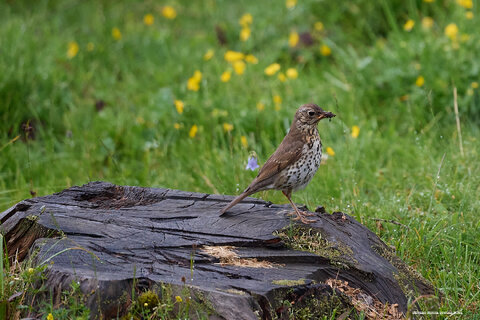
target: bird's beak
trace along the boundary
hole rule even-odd
[[[324,118],[332,118],[336,116],[336,115],[331,112],[324,111],[324,112],[319,115],[319,120],[323,119]]]

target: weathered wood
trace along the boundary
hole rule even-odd
[[[21,260],[34,248],[38,249],[36,263],[49,262],[46,284],[56,296],[74,280],[79,282],[94,316],[112,317],[125,312],[133,284],[137,288],[150,288],[161,283],[170,284],[175,292],[188,287],[192,298],[210,305],[216,312],[211,318],[230,319],[287,318],[289,308],[304,308],[308,297],[318,300],[334,296],[346,307],[353,305],[351,297],[324,284],[329,279],[345,280],[351,288],[358,288],[367,301],[378,299],[381,303],[397,304],[401,312],[407,311],[407,299],[434,292],[432,286],[407,266],[374,234],[351,217],[342,213],[317,213],[316,222],[306,226],[293,222],[285,215],[291,208],[287,205],[275,205],[253,198],[247,198],[222,217],[217,216],[219,211],[233,197],[180,191],[176,190],[118,186],[102,182],[95,182],[79,187],[73,187],[53,195],[25,200],[2,213],[0,230],[6,237],[9,258],[17,255]],[[311,252],[292,249],[312,234],[318,250]],[[294,301],[293,306],[285,306],[283,300]],[[289,244],[287,237],[296,239]]]

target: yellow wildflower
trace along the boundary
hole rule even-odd
[[[200,87],[200,83],[202,78],[202,74],[200,71],[196,70],[194,73],[194,75],[188,79],[187,84],[187,89],[193,91],[198,91]]]
[[[258,111],[262,111],[266,108],[265,107],[264,103],[260,102],[259,101],[256,105],[256,107]]]
[[[434,20],[430,17],[424,17],[422,20],[422,27],[425,29],[429,29],[433,26],[434,22]]]
[[[278,111],[281,109],[282,98],[278,95],[274,95],[273,97],[273,101],[275,105],[275,110]]]
[[[253,22],[253,18],[251,14],[249,13],[247,13],[243,15],[242,16],[239,20],[239,24],[244,28],[249,26]]]
[[[214,50],[212,49],[208,49],[206,53],[205,53],[203,57],[204,61],[207,61],[211,59],[214,55]]]
[[[461,6],[467,9],[472,9],[473,7],[473,1],[471,0],[457,0],[457,3]]]
[[[249,147],[248,146],[248,142],[246,136],[243,136],[243,134],[240,138],[242,146],[245,148]]]
[[[465,13],[465,17],[470,20],[474,18],[474,15],[472,11],[468,11]]]
[[[198,129],[197,125],[193,125],[190,129],[189,132],[189,136],[190,138],[194,138],[196,136]]]
[[[182,114],[184,109],[184,105],[183,101],[179,100],[174,100],[174,104],[176,109],[179,114]]]
[[[199,82],[194,79],[195,78],[189,78],[187,82],[187,89],[191,91],[198,91],[200,87]]]
[[[328,147],[327,146],[326,151],[329,156],[335,156],[335,151],[332,149],[334,148]]]
[[[30,267],[29,269],[28,267],[28,272],[29,274],[33,274],[35,270],[34,269]]]
[[[479,83],[477,82],[472,82],[471,85],[472,88],[475,89],[479,88]]]
[[[408,32],[412,30],[415,24],[414,20],[410,19],[406,21],[403,27],[405,31],[409,31]]]
[[[120,30],[118,28],[114,27],[112,30],[112,37],[116,40],[120,40],[122,38],[122,34]]]
[[[286,77],[284,73],[282,72],[280,72],[277,77],[281,82],[285,82],[286,81]]]
[[[424,2],[428,3],[432,3],[435,1],[433,0],[423,0]]]
[[[289,38],[288,42],[290,47],[296,47],[299,41],[299,36],[297,32],[293,31],[292,31],[289,36]]]
[[[173,7],[169,6],[165,6],[164,8],[163,6],[162,12],[161,12],[164,17],[168,19],[174,19],[177,15],[176,11]]]
[[[264,71],[266,75],[271,76],[278,72],[281,69],[280,64],[276,63],[274,63],[266,67]]]
[[[291,9],[295,7],[297,3],[297,0],[286,0],[286,7],[287,9]]]
[[[224,71],[220,77],[221,81],[224,82],[228,82],[230,80],[231,76],[231,71],[227,70],[228,71]]]
[[[249,39],[251,32],[250,28],[246,27],[243,27],[240,32],[240,40],[245,42],[246,41]]]
[[[425,81],[424,77],[420,75],[421,76],[418,76],[415,82],[416,86],[421,87],[424,85]]]
[[[458,32],[458,28],[456,24],[454,23],[449,23],[445,28],[444,32],[447,37],[454,41],[456,39]]]
[[[191,78],[188,79],[187,85],[187,89],[193,91],[198,91],[200,87],[200,83],[202,78],[202,74],[200,71],[196,70]]]
[[[53,314],[51,313],[49,313],[46,319],[49,320],[54,320]]]
[[[180,123],[174,123],[174,128],[177,130],[179,130],[181,126]]]
[[[325,44],[322,44],[320,48],[320,54],[324,56],[327,56],[331,55],[331,48]]]
[[[194,73],[193,78],[197,80],[199,82],[201,81],[202,77],[202,73],[198,70],[194,71]]]
[[[176,301],[179,303],[180,303],[184,300],[179,296],[175,296]]]
[[[148,26],[149,26],[153,25],[154,21],[154,16],[151,14],[146,14],[143,19],[144,24]]]
[[[240,60],[239,61],[235,61],[233,64],[233,67],[236,74],[241,75],[244,73],[246,66],[245,62]]]
[[[227,123],[223,123],[223,129],[225,132],[229,132],[233,130],[234,126],[231,124]]]
[[[77,42],[73,41],[70,41],[68,45],[67,56],[70,60],[71,59],[76,56],[79,50],[79,46]]]
[[[251,54],[247,54],[245,57],[245,61],[253,64],[257,64],[258,63],[258,59],[253,55]]]
[[[314,27],[315,30],[318,31],[322,31],[324,28],[324,24],[322,22],[318,21],[319,22],[315,22]]]
[[[294,68],[289,68],[286,70],[286,74],[288,78],[292,79],[296,79],[298,76],[298,71]]]
[[[93,42],[88,42],[87,45],[87,51],[91,52],[92,51],[95,49],[95,46]]]
[[[146,301],[144,304],[144,307],[148,307],[148,303]]]
[[[357,138],[359,136],[360,128],[356,125],[355,124],[352,128],[351,136],[354,138]]]
[[[225,60],[229,62],[234,62],[240,60],[241,60],[244,58],[244,54],[243,53],[230,50],[229,50],[225,53],[224,58]]]

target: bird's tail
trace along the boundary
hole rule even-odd
[[[247,189],[238,196],[232,200],[229,204],[220,211],[220,216],[222,215],[228,210],[237,204],[241,201],[246,197],[256,192],[256,190],[251,190],[251,188],[249,186]]]

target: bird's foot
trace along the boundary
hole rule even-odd
[[[296,217],[292,219],[295,220],[300,220],[302,223],[307,224],[314,222],[317,220],[305,218],[308,216],[314,216],[315,214],[303,211],[295,211],[287,215],[296,215]]]
[[[315,214],[307,211],[299,211],[300,213],[300,215],[305,216],[315,216]],[[292,211],[287,214],[288,216],[292,216],[296,215],[298,218],[298,215],[296,211]]]

